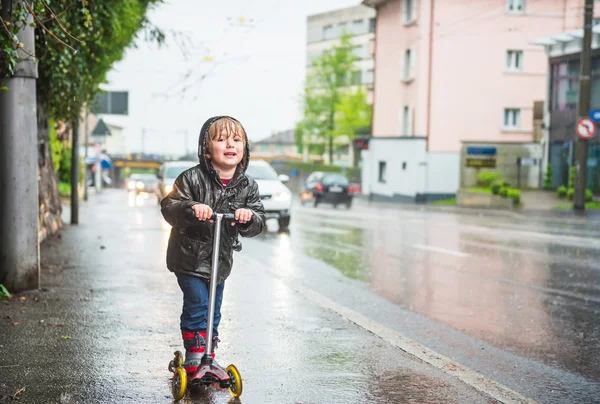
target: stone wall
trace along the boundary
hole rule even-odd
[[[61,214],[62,214],[62,208],[58,191],[58,183],[57,176],[54,170],[50,147],[48,124],[48,117],[41,105],[38,102],[37,109],[38,133],[38,188],[39,210],[39,241],[40,243],[49,236],[57,232],[63,225]]]
[[[460,206],[479,208],[506,209],[513,209],[513,200],[489,194],[468,191],[464,189],[459,189],[456,196],[457,205]]]

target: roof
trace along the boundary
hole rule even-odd
[[[389,0],[365,0],[360,4],[371,7],[375,7],[375,8]]]
[[[570,31],[564,33],[560,33],[538,39],[530,42],[531,44],[535,45],[539,45],[547,47],[557,45],[561,45],[573,42],[579,41],[583,38],[584,32],[583,28],[579,29]],[[596,25],[592,27],[593,34],[598,35],[600,34],[600,25]],[[592,48],[598,48],[600,43],[596,40],[592,40]]]
[[[261,140],[254,142],[254,144],[291,144],[295,144],[295,139],[294,130],[290,129],[285,131],[279,132]]]

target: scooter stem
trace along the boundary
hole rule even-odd
[[[207,339],[205,345],[204,357],[202,359],[202,363],[212,363],[212,359],[211,355],[212,350],[213,336],[214,312],[216,296],[217,279],[219,258],[221,225],[223,218],[223,214],[218,213],[216,216],[213,243],[212,261],[211,276],[209,284],[209,299],[208,310],[207,333]]]

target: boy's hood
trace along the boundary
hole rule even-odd
[[[206,149],[209,129],[212,124],[219,119],[224,118],[229,118],[239,123],[238,119],[228,116],[216,116],[208,119],[203,125],[199,136],[198,151],[198,157],[202,169],[209,173],[214,173],[215,171],[211,163],[206,157]],[[245,173],[248,166],[248,162],[250,157],[250,152],[248,138],[244,128],[245,141],[246,145],[243,159],[239,163],[234,177],[241,173]],[[240,126],[244,127],[240,123]]]

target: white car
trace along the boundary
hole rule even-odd
[[[167,161],[162,164],[157,175],[158,179],[158,182],[156,190],[158,203],[160,204],[161,200],[172,190],[174,182],[179,175],[184,171],[198,164],[197,162],[191,161]]]
[[[288,175],[278,175],[269,163],[263,160],[250,160],[246,173],[247,176],[253,178],[258,184],[261,200],[264,206],[267,218],[277,218],[279,223],[279,230],[284,231],[288,229],[290,221],[292,198],[292,192],[282,183],[289,181]]]

